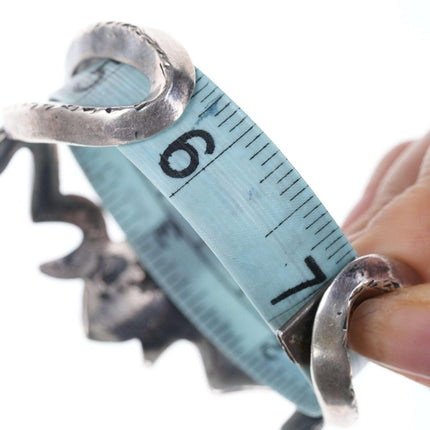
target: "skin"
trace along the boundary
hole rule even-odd
[[[352,316],[348,336],[349,345],[361,354],[382,365],[430,387],[430,134],[419,140],[406,142],[396,147],[387,154],[376,169],[362,197],[345,222],[343,229],[360,255],[375,253],[387,255],[398,259],[406,263],[415,270],[421,280],[420,284],[367,300],[359,306]]]

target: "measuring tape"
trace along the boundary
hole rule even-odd
[[[272,142],[247,115],[204,74],[196,69],[194,91],[183,114],[169,127],[141,141],[109,148],[72,147],[72,151],[103,202],[103,206],[113,214],[145,267],[157,283],[192,323],[228,357],[251,377],[260,383],[271,387],[295,403],[301,411],[309,415],[318,416],[320,411],[311,386],[299,368],[288,360],[273,333],[287,321],[318,291],[357,255],[355,251],[321,203],[300,175]],[[54,100],[86,106],[117,106],[134,104],[146,98],[152,84],[141,72],[126,64],[101,59],[73,76],[62,90],[53,95]]]

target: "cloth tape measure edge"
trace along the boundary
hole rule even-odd
[[[128,160],[147,176],[181,213],[215,253],[272,328],[276,330],[307,300],[357,255],[343,234],[300,175],[271,141],[243,111],[204,75],[197,71],[196,86],[186,109],[179,119],[173,118],[174,126],[152,135],[143,142],[122,145],[108,153],[106,148],[97,148],[105,162],[115,152],[115,160],[109,159],[110,166]],[[261,354],[255,355],[260,340],[273,335],[268,328],[262,329],[262,319],[240,299],[224,301],[225,289],[204,289],[202,280],[212,279],[208,270],[193,282],[185,277],[178,283],[177,273],[164,280],[165,284],[177,283],[170,291],[180,305],[179,290],[191,285],[194,293],[200,292],[200,297],[181,306],[188,309],[186,314],[205,327],[205,305],[216,303],[217,310],[224,311],[227,304],[240,310],[239,315],[226,312],[229,322],[217,328],[223,332],[233,327],[238,333],[223,340],[212,330],[214,342],[247,368],[253,378],[267,383],[292,400],[309,415],[317,415],[319,410],[307,381],[285,358],[274,351],[275,361],[261,360]],[[148,83],[137,70],[123,64],[105,62],[106,68],[117,67],[116,73],[92,75],[88,71],[81,71],[54,97],[59,100],[95,106],[117,106],[137,102],[131,99]],[[138,205],[139,197],[127,205],[127,197],[141,193],[134,186],[145,188],[129,164],[121,164],[119,181],[110,184],[109,189],[99,190],[106,205],[116,216],[146,267],[154,250],[146,252],[136,244],[136,237],[162,246],[153,229],[145,228],[140,217],[154,209]],[[110,170],[95,171],[94,148],[73,148],[74,152],[96,189],[108,182]],[[127,25],[109,23],[105,26],[112,31],[131,32],[158,53],[162,61],[159,66],[169,75],[171,66],[151,38]],[[74,118],[67,106],[45,107],[35,105],[24,110],[28,119],[33,115],[51,116],[54,123],[62,114]],[[110,111],[103,108],[89,108],[94,117],[117,118],[121,109]],[[198,259],[197,251],[177,246],[170,262],[186,255]],[[133,191],[122,193],[123,202],[109,202],[108,193],[120,187]],[[144,111],[152,102],[133,106]],[[87,84],[74,86],[84,75]],[[132,140],[139,141],[140,134],[136,131]],[[253,359],[260,358],[259,364],[249,359],[249,352]],[[126,185],[123,179],[129,172],[129,180]],[[106,30],[96,26],[94,30],[100,32]],[[243,320],[252,321],[252,329]],[[204,332],[211,333],[210,323]],[[86,109],[73,109],[82,114]],[[119,161],[119,152],[126,157]],[[168,246],[181,242],[175,239]]]

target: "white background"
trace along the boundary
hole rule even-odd
[[[80,30],[97,21],[118,20],[163,29],[182,42],[198,66],[221,87],[267,132],[303,175],[340,223],[360,194],[375,163],[395,143],[424,134],[430,127],[430,9],[425,1],[245,1],[118,1],[114,3],[82,1],[38,1],[3,3],[0,30],[0,107],[23,101],[42,101],[64,81],[64,58],[70,41]],[[72,226],[50,223],[32,225],[29,215],[31,173],[31,157],[24,152],[18,154],[0,180],[1,209],[0,216],[0,429],[100,429],[278,429],[294,408],[272,391],[262,390],[222,395],[209,391],[199,356],[193,346],[183,341],[175,345],[150,369],[144,366],[139,343],[107,344],[85,340],[80,318],[82,281],[55,281],[38,273],[38,264],[66,253],[80,242],[80,233]],[[429,429],[426,406],[430,399],[428,390],[391,373],[370,365],[356,381],[362,415],[356,429]],[[97,198],[67,150],[61,152],[63,190]],[[111,233],[116,239],[122,238],[118,228],[111,222]]]

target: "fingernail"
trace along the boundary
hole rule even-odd
[[[430,284],[424,284],[413,287],[409,287],[371,299],[365,301],[355,310],[350,322],[348,334],[348,341],[351,347],[359,353],[371,359],[400,372],[415,376],[426,378],[430,378]]]

